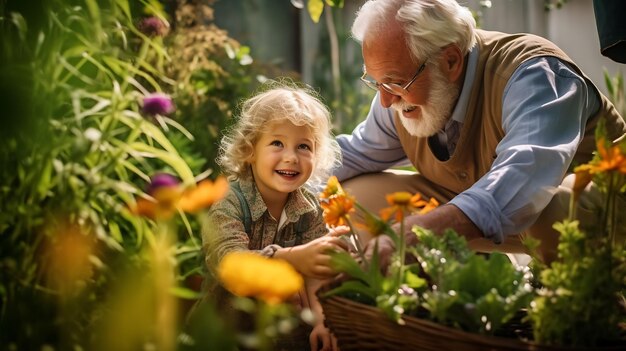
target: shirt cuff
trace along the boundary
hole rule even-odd
[[[272,258],[276,252],[277,250],[281,248],[281,246],[275,244],[271,244],[261,250],[260,249],[260,254],[263,256],[270,258]]]
[[[512,222],[502,214],[497,203],[491,195],[491,194],[481,189],[469,189],[453,198],[449,203],[459,208],[482,232],[485,238],[492,241],[496,244],[501,244],[504,240],[504,232],[503,227],[509,227],[514,226]]]

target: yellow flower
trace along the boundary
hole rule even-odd
[[[224,256],[219,265],[218,270],[218,275],[225,288],[235,295],[245,297],[256,297],[270,304],[277,304],[284,301],[299,291],[303,286],[303,278],[290,264],[283,260],[266,258],[252,252],[244,251],[235,251]]]
[[[344,225],[348,225],[348,218],[350,213],[354,211],[355,198],[344,193],[340,194],[342,195],[336,194],[331,196],[325,200],[322,199],[320,204],[323,209],[323,215],[325,223],[332,227]]]

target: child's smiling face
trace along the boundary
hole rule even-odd
[[[297,126],[288,121],[284,121],[271,124],[268,130],[262,133],[256,143],[250,161],[254,178],[258,188],[262,195],[266,196],[278,193],[290,193],[304,184],[312,174],[314,165],[315,147],[314,136],[310,128],[306,126]]]

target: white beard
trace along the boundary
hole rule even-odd
[[[431,74],[431,85],[427,103],[423,105],[415,107],[421,111],[421,116],[416,119],[403,117],[403,111],[414,106],[407,103],[403,100],[391,106],[399,113],[401,122],[407,131],[412,135],[418,137],[428,137],[433,135],[443,128],[450,117],[455,102],[459,95],[459,89],[456,85],[447,83],[446,79],[437,66],[433,66]]]

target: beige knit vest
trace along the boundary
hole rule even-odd
[[[526,60],[540,56],[554,56],[570,64],[580,74],[590,81],[565,53],[548,40],[529,34],[508,34],[477,30],[477,44],[480,51],[473,85],[471,90],[465,119],[455,151],[448,161],[439,161],[428,146],[428,138],[418,138],[410,135],[402,125],[397,112],[394,118],[401,143],[408,157],[416,168],[424,177],[457,194],[467,189],[489,171],[496,157],[496,147],[504,136],[502,125],[502,100],[504,88],[513,72]],[[590,118],[587,124],[584,137],[575,155],[574,164],[587,163],[595,149],[595,140],[594,131],[600,116],[605,116],[609,139],[614,140],[626,134],[626,125],[623,119],[605,96],[601,94],[601,107],[598,113]]]

